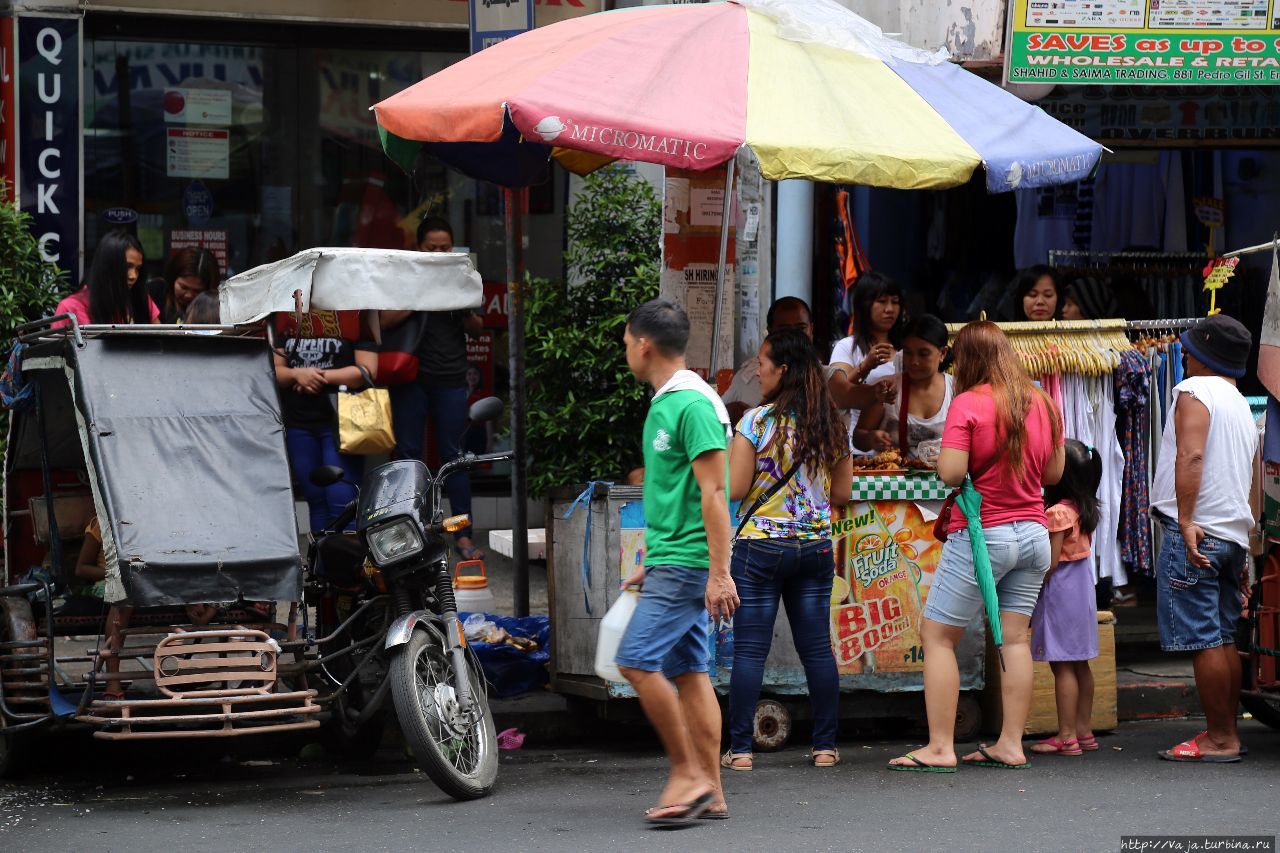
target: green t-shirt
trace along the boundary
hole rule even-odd
[[[643,430],[645,473],[643,492],[646,529],[646,566],[672,565],[691,568],[709,569],[708,545],[701,507],[701,494],[691,462],[706,451],[725,450],[727,446],[725,429],[710,401],[699,391],[683,390],[660,395],[651,405]]]

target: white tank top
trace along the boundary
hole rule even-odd
[[[939,410],[930,418],[920,418],[914,415],[908,415],[908,444],[910,455],[918,456],[918,447],[921,442],[942,438],[948,411],[953,397],[953,376],[944,373],[945,387],[944,397]],[[896,443],[899,427],[899,409],[902,399],[901,392],[902,382],[907,381],[905,375],[900,373],[895,377],[899,391],[898,403],[886,407],[882,429],[895,439]]]
[[[1234,385],[1219,377],[1191,377],[1175,386],[1173,401],[1175,408],[1180,394],[1190,394],[1209,410],[1210,424],[1206,440],[1202,478],[1193,521],[1210,536],[1237,544],[1248,550],[1250,532],[1254,524],[1250,498],[1258,438],[1257,425],[1247,402]],[[1170,519],[1179,520],[1175,488],[1176,444],[1174,408],[1165,423],[1157,469],[1151,492],[1151,507]]]

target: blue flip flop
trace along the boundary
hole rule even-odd
[[[910,753],[901,757],[911,760],[912,764],[895,764],[891,763],[887,765],[889,770],[896,771],[943,773],[956,773],[956,767],[952,766],[939,766],[926,764]]]

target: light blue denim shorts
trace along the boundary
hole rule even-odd
[[[619,666],[644,671],[661,672],[669,679],[688,673],[708,672],[711,623],[705,604],[708,570],[675,566],[648,567],[638,603],[622,639],[615,660]]]
[[[999,611],[1032,616],[1051,557],[1048,530],[1039,522],[1019,521],[983,529],[995,581]],[[967,529],[951,533],[946,542],[927,597],[924,613],[926,619],[956,627],[965,627],[981,612],[983,605],[980,589],[974,575],[971,540]]]

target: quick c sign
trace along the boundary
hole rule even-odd
[[[80,149],[81,23],[79,18],[20,17],[16,19],[18,55],[18,185],[21,209],[32,217],[32,228],[46,260],[57,264],[78,281],[80,271],[81,213],[83,209],[80,174]]]

